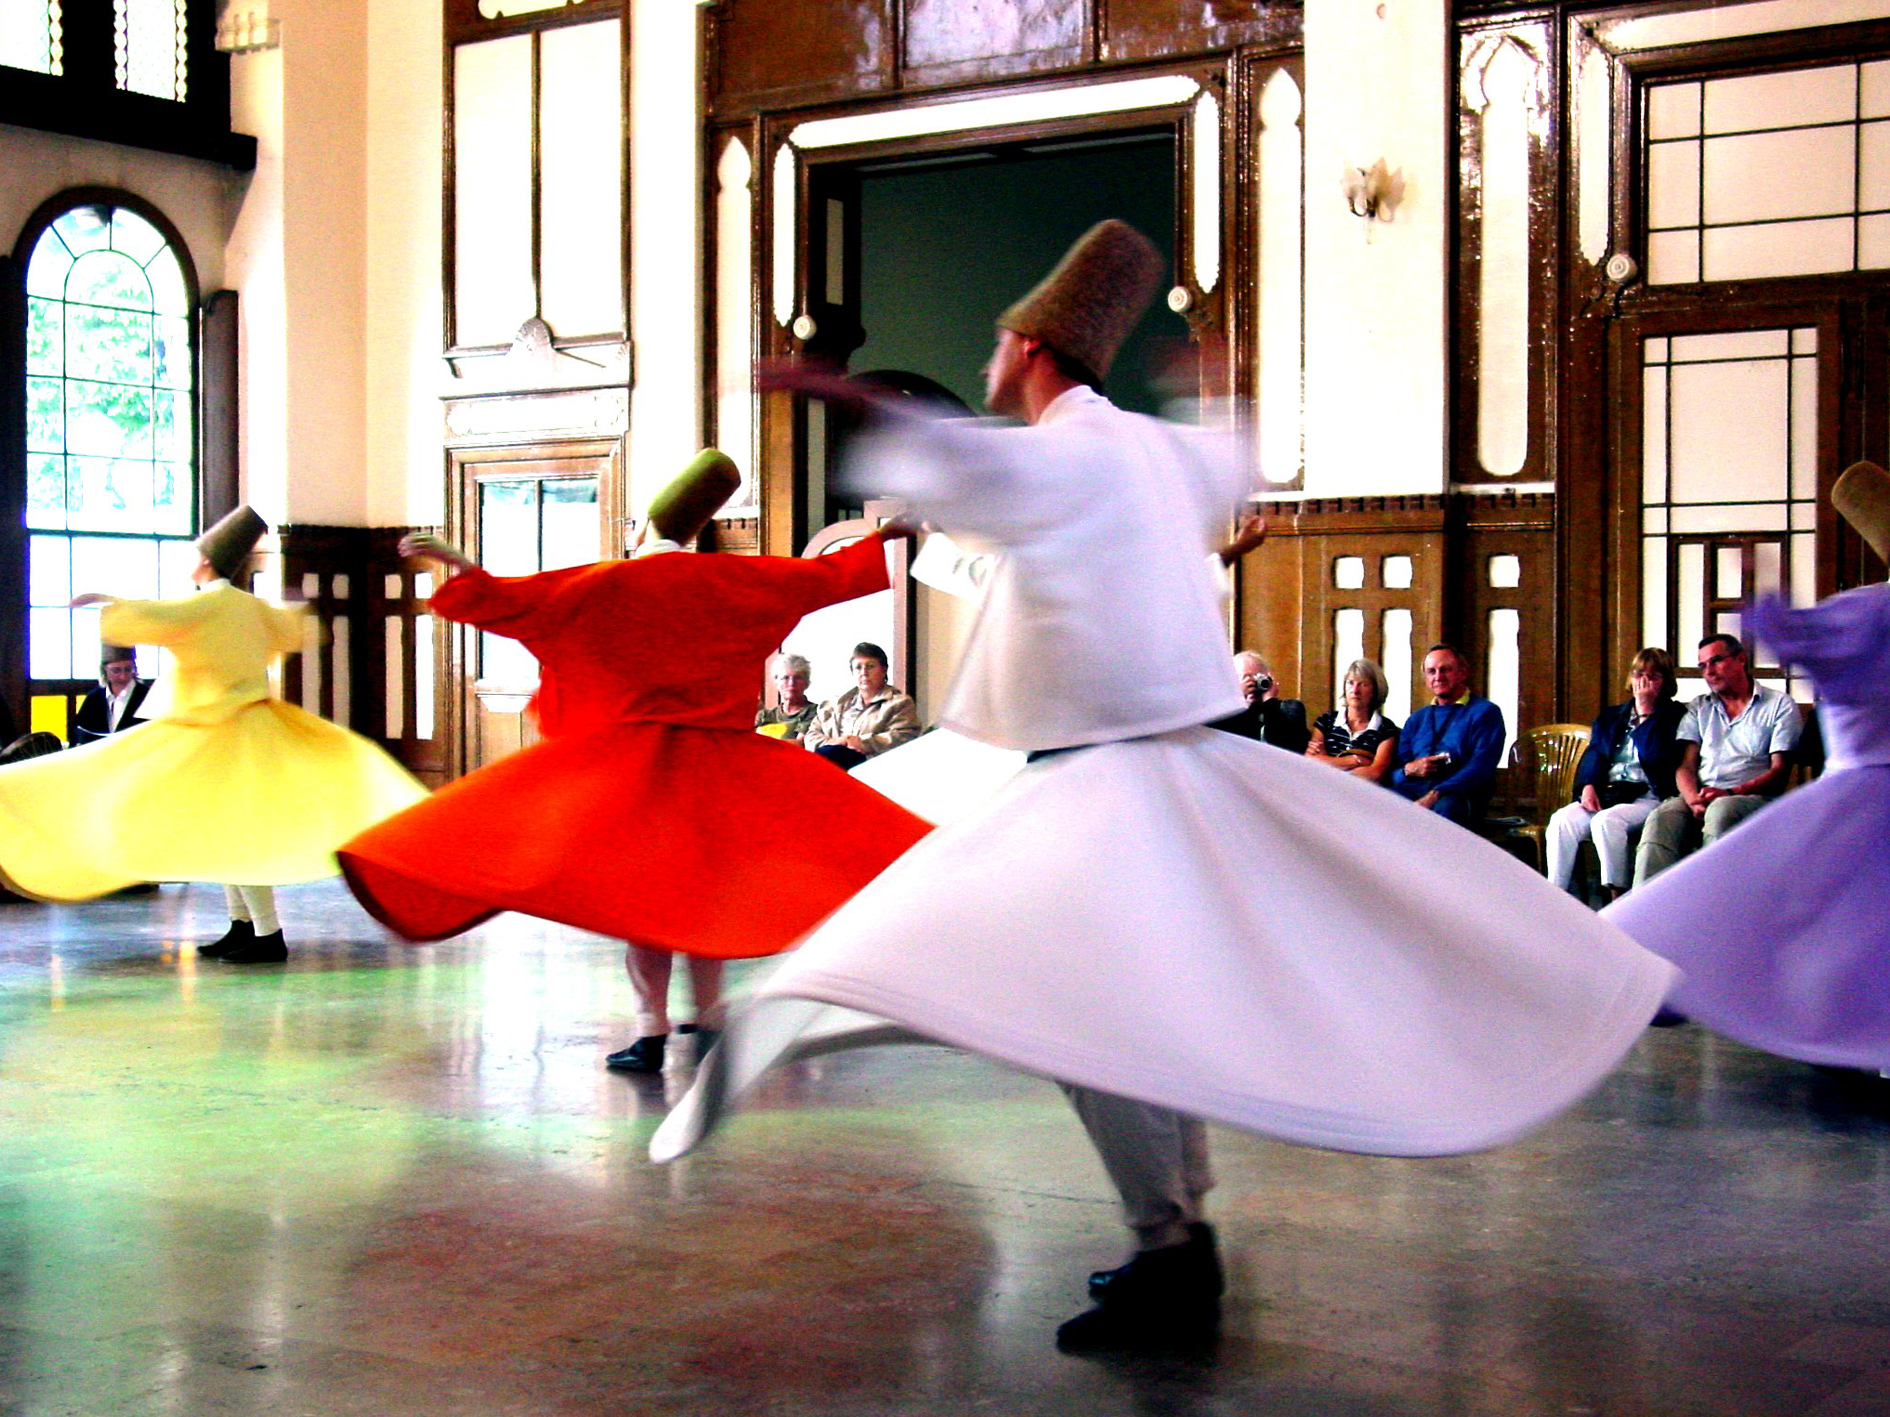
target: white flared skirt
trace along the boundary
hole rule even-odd
[[[1024,766],[1006,786],[915,846],[811,935],[735,1019],[692,1092],[652,1139],[657,1160],[690,1150],[768,1066],[803,1052],[912,1035],[968,1049],[1047,1077],[1127,1096],[1296,1143],[1385,1155],[1455,1154],[1507,1143],[1569,1106],[1609,1072],[1638,1037],[1669,987],[1675,971],[1506,853],[1383,788],[1236,735],[1199,727],[1054,755]]]

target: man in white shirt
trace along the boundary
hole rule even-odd
[[[1675,736],[1685,746],[1675,780],[1680,794],[1663,802],[1646,821],[1636,859],[1635,886],[1643,884],[1698,847],[1708,846],[1785,789],[1803,722],[1796,703],[1786,694],[1754,683],[1743,644],[1731,634],[1713,634],[1699,644],[1699,664],[1708,692],[1692,700]]]
[[[87,694],[73,722],[72,741],[75,746],[99,740],[142,722],[137,715],[151,685],[137,678],[134,651],[129,647],[106,645],[103,650],[99,685]]]

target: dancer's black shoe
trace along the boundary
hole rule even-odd
[[[1096,1292],[1096,1306],[1059,1326],[1056,1339],[1060,1351],[1076,1353],[1122,1350],[1189,1350],[1210,1345],[1218,1335],[1223,1277],[1211,1228],[1203,1223],[1190,1228],[1190,1239],[1182,1244],[1138,1253],[1127,1265],[1098,1274],[1106,1276]]]
[[[628,1047],[606,1056],[606,1068],[613,1071],[648,1074],[662,1072],[668,1035],[658,1034],[639,1038]]]
[[[1224,1291],[1224,1279],[1219,1261],[1215,1234],[1211,1225],[1206,1222],[1192,1222],[1187,1227],[1189,1238],[1182,1249],[1194,1249],[1197,1258],[1211,1277],[1213,1294],[1218,1298]],[[1137,1262],[1133,1257],[1129,1262],[1114,1268],[1092,1272],[1087,1280],[1089,1296],[1094,1299],[1101,1299],[1109,1287],[1118,1277],[1126,1274]]]
[[[199,957],[210,958],[226,958],[234,951],[251,944],[256,938],[252,922],[248,920],[232,920],[228,931],[219,939],[212,943],[198,946],[196,952]]]
[[[286,961],[288,954],[282,930],[278,929],[268,934],[255,936],[247,943],[231,949],[221,956],[225,963],[246,964],[280,963]]]

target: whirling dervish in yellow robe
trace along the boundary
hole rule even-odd
[[[265,528],[257,514],[243,506],[199,539],[198,593],[178,600],[138,601],[83,595],[74,604],[103,604],[99,632],[106,643],[160,645],[172,654],[168,699],[148,723],[88,745],[0,768],[0,881],[19,893],[50,900],[83,900],[142,882],[202,881],[265,888],[337,875],[335,848],[359,832],[425,796],[424,789],[377,745],[274,696],[266,671],[277,656],[301,648],[305,607],[277,607],[228,584]]]

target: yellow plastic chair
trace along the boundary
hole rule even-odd
[[[1529,841],[1537,869],[1546,874],[1546,828],[1551,815],[1573,799],[1576,771],[1591,739],[1587,725],[1564,723],[1540,726],[1520,736],[1514,746],[1512,763],[1530,779],[1533,793],[1529,819],[1510,829],[1510,836]]]

